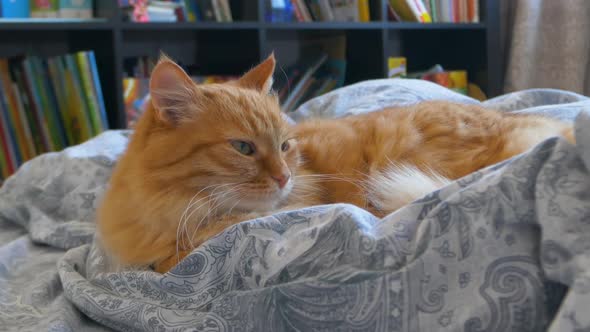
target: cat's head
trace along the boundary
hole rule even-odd
[[[170,59],[163,57],[153,70],[150,81],[151,106],[145,116],[137,125],[135,135],[139,143],[134,148],[140,150],[142,162],[149,171],[147,176],[172,195],[176,193],[210,195],[210,204],[218,204],[221,210],[256,211],[272,209],[289,194],[293,186],[293,179],[299,158],[295,141],[292,136],[290,125],[282,115],[277,97],[270,93],[276,60],[271,56],[237,80],[221,84],[196,85],[182,69]]]

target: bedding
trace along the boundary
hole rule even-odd
[[[482,104],[509,112],[537,112],[576,122],[577,147],[559,138],[549,139],[523,155],[468,176],[422,198],[382,220],[354,206],[342,204],[314,207],[274,215],[234,225],[196,250],[169,273],[163,275],[150,271],[114,271],[95,240],[94,213],[110,174],[129,137],[128,131],[109,131],[92,140],[58,153],[47,153],[27,163],[0,188],[0,329],[14,331],[308,331],[331,330],[364,331],[423,331],[446,330],[483,331],[575,331],[590,328],[590,317],[585,310],[590,304],[590,150],[590,117],[583,111],[590,106],[588,97],[557,90],[528,90],[488,100]],[[430,99],[441,99],[472,103],[476,101],[427,82],[395,79],[368,81],[343,88],[303,104],[291,117],[296,121],[312,116],[325,117],[343,116]]]

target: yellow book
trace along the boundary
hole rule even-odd
[[[415,15],[411,8],[409,4],[406,0],[390,0],[390,3],[392,8],[398,15],[402,20],[402,21],[415,22],[419,22],[419,17]],[[407,1],[411,1],[413,0],[409,0]]]
[[[407,69],[406,58],[404,57],[389,57],[388,60],[388,77],[391,78],[399,77],[403,77],[407,75]]]
[[[359,20],[361,22],[369,22],[370,20],[369,0],[358,0]]]

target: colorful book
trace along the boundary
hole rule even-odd
[[[86,102],[88,114],[92,129],[93,135],[96,135],[102,132],[102,128],[97,99],[93,87],[90,68],[86,56],[83,52],[79,52],[74,55],[76,60],[78,72],[79,72],[82,84],[82,90],[85,102]]]
[[[50,75],[48,76],[50,77],[58,107],[59,113],[65,132],[67,140],[70,144],[74,144],[77,141],[73,134],[74,134],[74,130],[71,126],[71,120],[69,116],[66,95],[66,86],[58,68],[59,59],[53,58],[47,60],[47,67]]]
[[[12,87],[15,94],[17,105],[17,110],[20,118],[23,122],[22,123],[25,139],[25,145],[27,146],[28,152],[27,160],[31,159],[37,155],[37,152],[34,145],[34,141],[33,136],[27,121],[27,117],[22,97],[17,84],[13,83]]]
[[[331,6],[335,21],[359,22],[359,9],[358,4],[356,0],[331,0]]]
[[[58,17],[58,0],[30,0],[31,12],[31,17],[36,18],[53,18]]]
[[[108,120],[106,112],[100,79],[96,62],[94,51],[87,51],[86,54],[89,63],[93,81],[93,86],[99,109],[102,130],[109,130]]]
[[[18,143],[18,139],[14,122],[11,118],[11,113],[7,97],[3,92],[0,96],[0,111],[2,115],[3,130],[5,134],[5,138],[8,144],[9,148],[9,152],[15,170],[22,161],[22,157],[19,148]],[[2,82],[0,80],[0,91],[7,91],[4,87]]]
[[[26,115],[27,121],[31,131],[35,148],[37,154],[49,151],[48,150],[43,137],[44,133],[36,114],[34,103],[26,80],[23,65],[21,64],[12,66],[14,76],[18,85]]]
[[[370,15],[369,0],[358,0],[358,7],[359,15],[358,13],[359,21],[362,22],[369,22],[370,20]]]
[[[40,98],[47,121],[49,131],[53,146],[54,146],[54,151],[58,151],[66,147],[68,144],[59,114],[59,111],[56,104],[55,97],[51,84],[49,82],[48,75],[41,59],[37,57],[31,57],[30,60],[36,74],[35,78]]]
[[[59,17],[66,18],[72,18],[89,19],[93,17],[93,0],[60,0],[58,8],[59,8]]]
[[[13,142],[9,132],[8,125],[8,121],[6,117],[7,112],[4,108],[3,103],[0,102],[0,143],[3,151],[3,155],[5,156],[7,164],[7,169],[9,174],[15,172],[18,166],[15,155]]]
[[[25,161],[31,159],[34,153],[29,147],[24,127],[27,123],[20,117],[20,113],[18,109],[18,101],[13,87],[13,83],[9,71],[8,60],[4,59],[0,59],[0,91],[4,91],[3,96],[9,121],[15,136],[14,138],[16,145],[15,147],[18,151],[21,161]]]
[[[69,87],[68,89],[70,92],[68,99],[70,102],[70,115],[75,126],[79,126],[80,130],[79,134],[81,140],[85,140],[94,136],[93,130],[89,116],[89,112],[85,101],[80,74],[78,72],[76,61],[72,55],[66,55],[63,57],[64,61],[64,69],[66,72],[66,83]]]
[[[413,22],[420,22],[419,18],[414,11],[410,5],[412,0],[390,0],[390,3],[393,10],[399,17],[402,21]]]
[[[28,0],[0,0],[0,18],[28,18],[30,15],[30,8]]]

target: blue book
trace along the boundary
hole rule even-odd
[[[103,129],[105,130],[109,129],[107,116],[106,113],[106,109],[103,96],[99,77],[96,62],[95,56],[93,51],[86,52],[90,68],[92,74],[93,84],[95,91],[100,112],[100,115]]]
[[[26,18],[30,17],[30,11],[29,0],[0,0],[0,17],[5,18]]]
[[[9,113],[9,107],[7,98],[6,94],[0,93],[0,114],[2,117],[2,121],[8,129],[8,134],[10,141],[6,143],[9,145],[10,152],[14,157],[15,166],[17,167],[20,166],[23,160],[18,147],[17,140],[16,129],[15,125],[11,120]],[[6,89],[4,89],[2,81],[0,79],[0,91],[9,91]]]
[[[59,16],[63,18],[70,18],[89,19],[93,17],[92,6],[93,8],[93,2],[90,0],[59,0]]]

